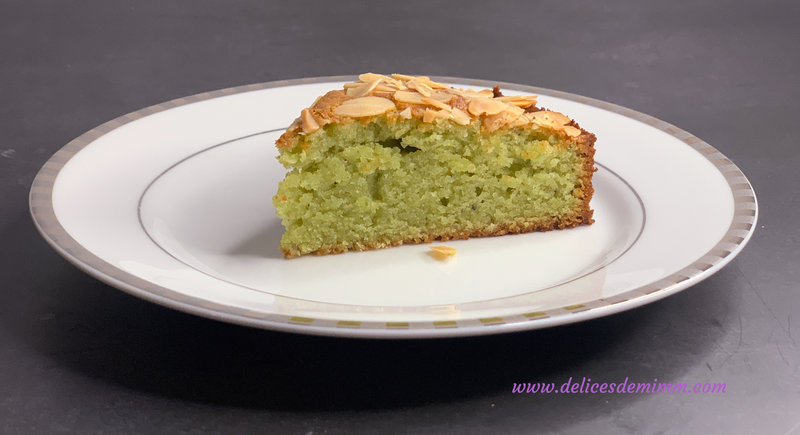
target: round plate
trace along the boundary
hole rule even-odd
[[[670,124],[626,108],[572,94],[501,82],[505,94],[539,94],[539,105],[565,113],[596,134],[595,224],[568,230],[446,242],[459,251],[449,262],[431,258],[427,245],[411,245],[381,250],[285,260],[277,247],[282,228],[270,200],[286,171],[277,162],[274,141],[304,107],[328,90],[339,88],[352,77],[325,77],[258,84],[205,93],[152,106],[110,121],[73,140],[46,162],[34,181],[30,195],[31,214],[42,235],[61,255],[86,272],[111,285],[142,298],[186,312],[245,325],[304,333],[362,337],[407,338],[486,334],[541,328],[599,317],[646,304],[689,287],[719,270],[743,248],[754,230],[758,207],[752,186],[736,166],[710,145]],[[496,82],[444,77],[433,78],[460,87],[493,87]]]

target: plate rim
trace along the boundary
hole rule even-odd
[[[507,82],[444,76],[433,76],[436,81],[487,87],[498,85],[506,89],[559,98],[584,104],[637,120],[672,136],[696,151],[723,176],[733,196],[733,216],[727,230],[714,247],[684,268],[662,279],[608,298],[602,298],[581,304],[549,309],[545,311],[487,318],[434,321],[389,322],[318,319],[257,311],[223,304],[184,294],[150,282],[118,268],[95,255],[71,237],[58,221],[52,202],[53,187],[61,170],[73,156],[99,138],[124,125],[147,116],[177,107],[225,96],[279,87],[353,80],[352,74],[272,81],[238,86],[191,95],[146,107],[108,121],[75,138],[53,154],[43,165],[33,180],[29,194],[29,209],[36,228],[48,244],[63,257],[84,272],[105,283],[142,299],[184,312],[240,325],[280,331],[319,335],[367,338],[428,338],[483,335],[545,328],[597,318],[645,305],[694,285],[714,274],[732,260],[747,244],[755,230],[758,216],[758,205],[754,189],[744,174],[732,161],[711,145],[684,130],[652,116],[605,101],[561,91]]]

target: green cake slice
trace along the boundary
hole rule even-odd
[[[403,244],[561,229],[592,223],[591,197],[595,137],[563,114],[538,108],[534,96],[503,96],[498,88],[478,91],[453,88],[426,78],[394,74],[390,76],[366,73],[340,90],[330,91],[305,110],[278,140],[279,160],[289,171],[272,200],[286,230],[279,245],[287,258],[313,253],[318,255],[383,248]]]

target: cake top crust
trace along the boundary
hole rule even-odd
[[[331,91],[320,97],[308,108],[303,109],[300,116],[292,124],[276,143],[278,148],[291,147],[294,137],[313,133],[329,123],[346,123],[378,116],[385,116],[391,120],[415,118],[429,124],[442,118],[463,125],[480,122],[483,130],[491,132],[504,127],[513,128],[547,129],[580,141],[580,136],[591,135],[562,113],[537,108],[537,96],[503,96],[499,88],[478,90],[454,88],[431,80],[426,76],[412,76],[400,74],[385,75],[370,73],[360,74],[357,81],[345,84],[343,89]]]

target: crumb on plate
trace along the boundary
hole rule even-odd
[[[438,245],[429,247],[430,250],[433,257],[440,260],[444,260],[453,257],[457,253],[456,249],[448,246]]]

